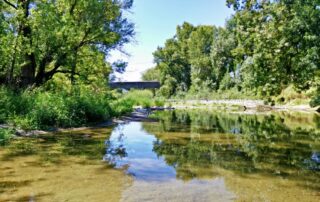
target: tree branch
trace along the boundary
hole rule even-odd
[[[75,0],[73,4],[71,6],[69,14],[70,12],[70,15],[73,15],[74,10],[77,4],[77,0]]]
[[[4,2],[15,9],[17,9],[17,6],[7,0],[3,0]]]
[[[75,72],[73,73],[72,71],[64,70],[58,70],[54,72],[56,73],[60,73],[71,74],[78,75],[79,77],[80,74]]]

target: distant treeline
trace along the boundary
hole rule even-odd
[[[177,28],[175,36],[167,40],[164,46],[158,48],[154,53],[154,60],[157,65],[143,74],[143,80],[159,80],[162,85],[159,94],[169,97],[180,92],[189,92],[196,93],[205,89],[213,91],[232,89],[243,92],[248,91],[261,96],[272,96],[280,94],[282,90],[293,85],[297,92],[313,89],[313,95],[317,95],[317,88],[319,92],[320,76],[320,2],[313,0],[281,0],[273,1],[269,0],[263,1],[249,0],[245,1],[235,0],[228,0],[227,5],[235,10],[235,14],[226,21],[225,28],[205,25],[195,26],[186,22]]]

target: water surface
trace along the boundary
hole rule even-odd
[[[192,111],[169,111],[156,114],[159,122],[146,123],[134,122],[120,124],[111,128],[92,129],[76,132],[46,135],[36,139],[19,139],[0,149],[0,201],[143,201],[320,201],[320,118],[317,114],[291,113],[248,114],[225,112]]]

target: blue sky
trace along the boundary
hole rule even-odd
[[[186,21],[191,23],[194,25],[209,25],[224,26],[226,19],[231,16],[232,12],[233,11],[226,6],[225,0],[135,0],[131,13],[128,13],[128,18],[136,25],[136,31],[135,42],[125,45],[124,50],[131,55],[127,56],[116,51],[111,54],[109,61],[114,61],[118,59],[122,59],[128,62],[127,72],[122,75],[117,75],[118,78],[123,81],[137,81],[141,80],[141,74],[149,68],[154,66],[152,53],[155,51],[158,46],[163,46],[166,39],[170,38],[175,35],[176,26],[181,24]]]

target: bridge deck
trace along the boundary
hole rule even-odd
[[[113,82],[109,83],[110,87],[116,89],[114,88],[128,89],[126,90],[133,89],[156,89],[160,88],[160,82],[152,81],[143,81],[141,82]]]

